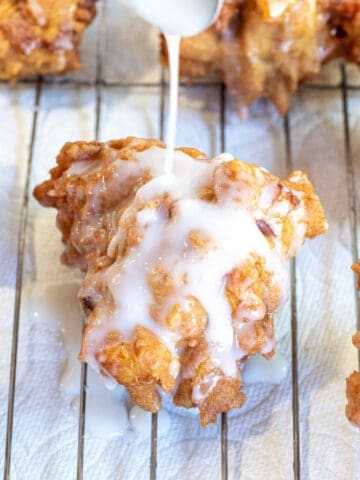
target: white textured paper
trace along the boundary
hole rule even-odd
[[[355,330],[354,278],[350,268],[352,261],[346,175],[345,148],[341,92],[334,90],[313,91],[306,89],[294,99],[290,115],[290,131],[294,167],[308,171],[324,204],[330,223],[328,234],[305,245],[296,262],[297,296],[301,473],[303,479],[360,479],[360,434],[344,417],[346,376],[357,367],[357,355],[351,344],[351,335]],[[59,330],[52,320],[22,314],[20,320],[18,362],[11,471],[16,480],[41,479],[76,479],[77,421],[68,398],[59,390],[59,378],[66,359]],[[109,1],[108,8],[107,48],[104,75],[108,83],[145,83],[154,85],[131,87],[103,86],[100,135],[102,140],[130,135],[156,137],[160,135],[160,88],[156,85],[161,75],[156,61],[157,33],[115,1]],[[0,85],[0,196],[1,200],[0,245],[0,469],[3,465],[6,422],[8,379],[12,334],[17,238],[34,101],[34,85],[16,86]],[[292,479],[293,452],[291,373],[280,386],[254,385],[245,389],[249,399],[243,408],[229,415],[229,476],[231,480]],[[54,165],[56,155],[65,141],[94,138],[96,95],[94,86],[63,85],[43,86],[35,145],[31,188],[46,178],[48,169]],[[159,480],[220,479],[221,459],[219,425],[201,429],[197,417],[171,412],[171,432],[158,438],[158,476]],[[280,176],[287,172],[283,121],[269,102],[259,101],[252,106],[249,119],[242,122],[238,120],[231,98],[227,97],[225,141],[226,150],[248,162],[259,163]],[[24,288],[54,283],[68,285],[79,274],[60,265],[58,258],[62,250],[59,233],[55,227],[55,212],[41,207],[31,198],[25,251]],[[84,479],[147,479],[149,474],[150,441],[128,437],[107,441],[87,436],[85,442]],[[219,88],[212,86],[181,88],[177,146],[195,146],[212,156],[220,151],[220,133]],[[349,95],[351,145],[356,167],[356,187],[360,193],[360,93],[352,91]],[[291,361],[290,309],[288,304],[275,320],[281,352]],[[87,34],[88,41],[85,45],[85,71],[72,77],[78,80],[93,80],[95,73],[95,50],[88,47],[97,39],[95,25]],[[320,81],[336,85],[340,78],[337,64],[332,64]],[[359,84],[359,74],[351,66],[349,78],[352,84]]]

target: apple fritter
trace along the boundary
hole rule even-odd
[[[15,80],[21,77],[29,77],[37,75],[62,74],[68,71],[75,70],[80,67],[80,60],[78,48],[80,43],[83,30],[90,24],[95,15],[95,0],[1,0],[0,5],[0,80]]]
[[[196,149],[186,148],[176,150],[173,155],[174,176],[164,176],[165,146],[161,141],[130,138],[102,143],[86,142],[67,143],[60,152],[50,179],[37,187],[34,194],[42,205],[57,208],[57,221],[65,247],[62,260],[65,264],[78,266],[86,274],[78,297],[86,320],[79,359],[88,363],[106,377],[125,386],[135,404],[155,413],[161,406],[161,391],[172,394],[175,405],[199,408],[201,425],[216,422],[217,414],[241,406],[245,400],[239,366],[248,356],[260,353],[270,359],[275,347],[273,316],[285,299],[287,259],[295,256],[306,238],[312,238],[324,232],[327,225],[321,204],[306,175],[298,170],[283,181],[260,167],[247,164],[225,153],[211,160]]]
[[[220,17],[209,29],[193,37],[182,39],[180,55],[180,72],[182,77],[191,80],[215,72],[220,75],[230,92],[235,97],[240,114],[245,114],[249,104],[259,97],[268,97],[273,101],[282,115],[287,111],[291,94],[296,91],[300,83],[313,79],[319,74],[323,63],[335,58],[343,58],[351,62],[360,63],[360,2],[356,0],[227,0],[224,4]],[[167,54],[165,42],[162,38],[161,60],[163,64],[167,64]]]

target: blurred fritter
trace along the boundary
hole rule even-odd
[[[360,427],[360,371],[354,371],[350,376],[346,378],[346,394],[348,402],[346,406],[345,412],[348,419],[359,427]],[[352,266],[353,271],[357,274],[357,286],[360,290],[360,260]],[[352,342],[355,347],[360,351],[360,332],[356,332],[352,338]]]
[[[31,77],[36,75],[59,74],[78,69],[80,65],[80,60],[78,48],[80,43],[83,30],[90,24],[95,15],[95,0],[1,0],[0,5],[0,79],[7,80],[14,80],[20,77]]]
[[[334,58],[342,58],[356,63],[360,63],[360,0],[227,0],[224,4],[221,14],[212,27],[196,36],[182,39],[181,46],[181,76],[190,80],[214,72],[220,74],[230,92],[235,96],[240,113],[245,113],[247,105],[259,97],[270,97],[282,115],[287,111],[291,94],[297,89],[299,83],[313,79],[318,75],[323,63]],[[166,44],[162,40],[162,63],[167,64]]]
[[[360,427],[360,372],[354,371],[346,380],[346,394],[348,402],[345,411],[346,415],[350,421]],[[353,344],[356,348],[360,350],[360,332],[353,335]]]

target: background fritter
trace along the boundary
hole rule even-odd
[[[274,2],[270,0],[231,0],[225,2],[221,15],[212,27],[196,36],[182,39],[181,48],[181,76],[191,80],[213,72],[220,74],[230,92],[235,96],[240,113],[246,112],[246,106],[259,97],[269,97],[283,115],[288,109],[290,96],[297,88],[300,83],[312,79],[318,75],[323,63],[339,56],[355,63],[360,63],[360,2],[352,0],[306,0],[282,2]],[[162,40],[162,63],[167,63],[166,43]],[[283,3],[283,10],[274,11],[277,3]]]
[[[90,24],[95,15],[95,0],[2,0],[0,4],[0,79],[11,80],[21,77],[26,77],[41,74],[61,74],[65,72],[78,69],[80,65],[78,48],[83,30]]]

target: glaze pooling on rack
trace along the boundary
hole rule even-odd
[[[58,382],[59,388],[63,395],[64,404],[70,405],[75,416],[79,416],[79,379],[81,371],[81,364],[77,358],[81,342],[82,326],[82,317],[77,298],[80,282],[44,284],[37,282],[30,282],[23,288],[22,313],[22,318],[28,322],[32,321],[36,324],[48,324],[49,329],[60,329],[62,341],[66,357]],[[124,435],[128,429],[128,415],[125,403],[126,396],[120,386],[114,386],[113,390],[108,389],[102,379],[94,371],[89,371],[87,377],[87,403],[86,407],[87,415],[87,433],[94,438],[99,438],[106,440]],[[100,417],[98,411],[103,411]]]
[[[256,355],[249,358],[245,363],[241,374],[244,384],[257,384],[261,383],[276,384],[280,384],[286,377],[288,370],[288,363],[284,356],[278,351],[278,346],[273,357],[269,359],[265,359],[262,355]]]

